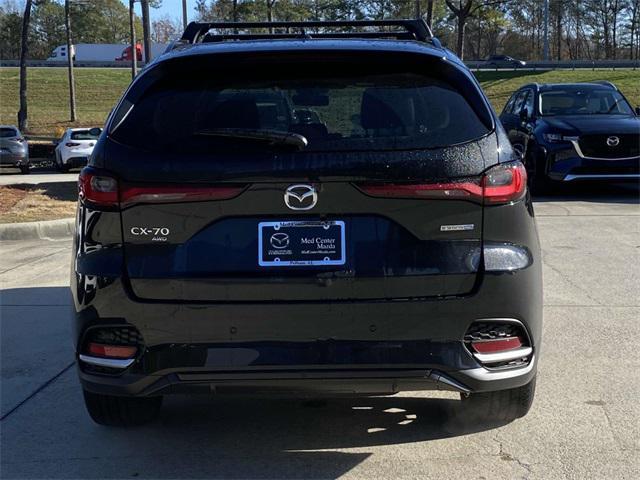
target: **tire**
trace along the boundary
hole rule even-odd
[[[20,167],[21,174],[29,174],[30,172],[30,170],[29,165],[24,165]]]
[[[158,416],[162,403],[162,396],[152,397],[124,397],[96,394],[83,389],[86,409],[95,423],[107,426],[118,426],[122,427],[131,426],[142,425],[150,422]]]
[[[60,152],[56,152],[55,161],[55,166],[57,171],[62,173],[66,173],[68,172],[68,168],[67,168],[63,165],[61,157],[59,153]]]
[[[491,422],[510,422],[525,416],[529,412],[535,395],[536,376],[529,383],[523,386],[512,389],[491,392],[473,393],[467,396],[463,396],[462,400],[465,412],[476,420]]]
[[[529,148],[525,155],[525,164],[527,171],[527,179],[530,190],[533,194],[544,194],[551,193],[554,189],[555,182],[546,175],[545,170],[545,158],[539,155],[536,156]]]

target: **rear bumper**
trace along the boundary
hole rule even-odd
[[[95,287],[90,307],[76,313],[76,349],[80,350],[89,327],[113,325],[135,326],[144,337],[145,349],[132,364],[122,370],[104,373],[79,360],[79,375],[84,388],[93,392],[113,395],[140,396],[182,392],[321,395],[354,394],[390,394],[405,391],[446,389],[466,393],[514,388],[528,383],[535,374],[541,332],[542,308],[539,262],[524,270],[509,274],[486,275],[477,293],[464,297],[408,301],[286,304],[188,305],[136,302],[126,297],[123,284],[118,280]],[[470,324],[481,319],[504,318],[506,313],[519,320],[526,326],[534,352],[529,364],[511,369],[487,369],[464,346],[463,337]]]
[[[18,167],[30,164],[29,163],[29,158],[27,153],[23,154],[10,154],[2,153],[0,156],[0,167]]]
[[[68,167],[69,168],[81,168],[86,166],[88,162],[88,157],[86,156],[75,156],[65,159],[67,160],[63,160],[64,166]]]

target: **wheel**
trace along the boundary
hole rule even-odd
[[[150,422],[158,416],[162,403],[162,396],[150,397],[123,397],[97,394],[83,390],[86,409],[94,422],[101,425],[112,426],[130,426],[141,425]]]
[[[529,383],[523,386],[512,389],[491,392],[473,393],[467,396],[462,396],[463,405],[466,412],[477,420],[505,422],[509,422],[525,416],[528,412],[533,402],[535,392],[536,376]]]
[[[20,168],[21,174],[29,174],[30,172],[30,170],[29,165],[21,165]]]
[[[527,180],[529,188],[533,194],[544,194],[552,192],[555,182],[545,174],[545,164],[546,160],[543,155],[538,155],[531,149],[527,149],[524,161],[527,172]]]
[[[62,173],[67,173],[69,169],[63,164],[62,159],[60,153],[56,151],[55,158],[55,164],[56,170]]]

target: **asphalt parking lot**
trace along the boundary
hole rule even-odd
[[[582,187],[537,200],[535,207],[544,254],[545,320],[536,400],[528,417],[506,425],[463,425],[456,421],[457,399],[452,393],[412,394],[365,399],[340,399],[309,403],[297,400],[190,397],[167,398],[160,421],[144,427],[128,429],[105,428],[93,424],[85,411],[73,361],[70,329],[68,279],[71,241],[0,242],[1,334],[1,478],[467,478],[471,479],[560,478],[640,479],[640,358],[635,341],[640,335],[640,189],[636,186]]]

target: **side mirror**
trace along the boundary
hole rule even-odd
[[[58,139],[54,139],[52,142],[54,146],[57,146],[60,142],[60,140]]]
[[[635,111],[636,115],[640,116],[640,106],[637,106],[635,109]]]
[[[91,136],[98,137],[102,133],[102,129],[97,127],[96,127],[89,129],[89,133]]]

